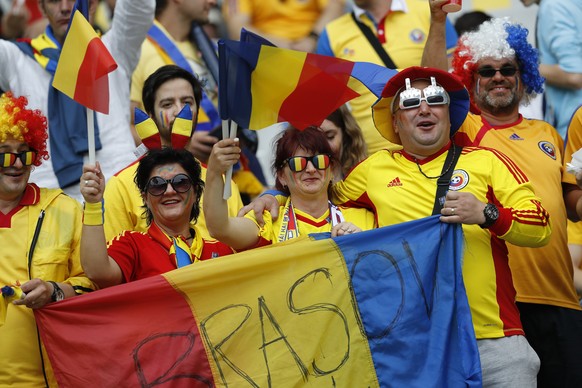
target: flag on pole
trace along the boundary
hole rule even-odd
[[[319,387],[480,387],[481,375],[478,351],[462,278],[461,263],[463,235],[461,225],[441,223],[435,216],[402,224],[332,239],[326,234],[300,238],[231,256],[194,264],[160,275],[47,305],[34,313],[59,386],[124,386]]]
[[[231,119],[243,128],[260,129],[278,122],[287,121],[301,130],[308,126],[321,124],[328,115],[343,104],[360,95],[347,86],[354,63],[336,58],[273,47],[252,42],[240,42],[224,40],[219,42],[219,108],[222,120]]]
[[[117,68],[117,64],[103,43],[87,20],[87,14],[82,12],[88,12],[88,0],[77,0],[70,22],[66,38],[62,48],[53,81],[53,86],[69,97],[88,108],[105,114],[109,113],[109,93],[108,74]]]

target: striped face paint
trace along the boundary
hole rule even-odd
[[[167,112],[163,111],[160,111],[160,122],[163,128],[169,129],[170,128],[168,115]]]
[[[14,165],[17,159],[20,159],[23,165],[26,166],[32,165],[36,157],[36,151],[22,151],[24,152],[16,153],[7,152],[5,153],[0,153],[0,161],[1,167],[9,167]]]

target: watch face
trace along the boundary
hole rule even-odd
[[[63,289],[59,289],[56,294],[56,301],[60,301],[65,299],[64,291],[61,290]]]
[[[488,204],[485,209],[485,213],[487,220],[491,222],[496,221],[499,216],[499,212],[498,208],[494,205],[492,204]]]

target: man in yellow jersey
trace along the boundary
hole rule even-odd
[[[201,85],[197,78],[186,70],[174,65],[166,65],[154,72],[145,82],[143,92],[143,103],[147,113],[154,121],[159,129],[159,133],[162,147],[171,146],[172,127],[176,117],[185,105],[191,106],[194,123],[199,110],[199,105],[201,98]],[[106,239],[109,240],[125,230],[132,230],[145,232],[147,230],[146,219],[142,216],[144,211],[142,198],[134,182],[135,173],[137,166],[137,162],[132,164],[112,177],[108,182],[104,194],[105,220],[104,224]],[[243,206],[237,186],[232,182],[232,194],[228,201],[229,214],[236,215],[237,211]],[[203,237],[210,238],[206,228],[204,215],[202,213],[198,219],[197,226]],[[202,180],[205,180],[206,168],[202,164]],[[190,144],[196,140],[191,137]]]
[[[489,147],[503,152],[527,174],[551,216],[553,234],[548,246],[535,249],[508,244],[510,263],[522,322],[528,340],[540,357],[541,365],[538,381],[540,387],[582,386],[582,369],[578,366],[582,347],[582,314],[573,283],[573,267],[567,244],[566,221],[568,215],[574,222],[580,218],[575,209],[582,208],[582,191],[566,179],[562,165],[563,141],[555,129],[544,121],[524,119],[518,112],[519,104],[541,92],[543,81],[538,69],[538,52],[527,41],[528,31],[522,26],[504,19],[494,19],[482,24],[477,31],[463,35],[453,58],[454,73],[460,77],[469,91],[474,105],[481,114],[470,114],[454,139],[459,144]],[[444,41],[445,15],[440,8],[445,0],[431,0],[432,21],[431,30],[424,57],[424,64],[446,68],[446,61]]]
[[[401,69],[419,65],[430,26],[430,11],[426,1],[408,0],[355,0],[353,11],[340,17],[326,25],[318,42],[317,53],[354,61],[371,62],[391,68]],[[353,86],[362,96],[350,101],[352,112],[363,132],[370,155],[375,152],[390,145],[386,139],[379,135],[374,126],[370,107],[377,98],[362,85],[357,83]],[[457,40],[457,35],[452,25],[447,22],[446,46],[452,54]],[[383,58],[380,54],[389,56]],[[367,31],[368,37],[363,31]]]
[[[493,150],[471,147],[460,148],[452,143],[451,138],[461,125],[469,110],[469,97],[467,91],[459,80],[445,71],[429,68],[413,67],[404,70],[389,80],[382,93],[382,97],[374,106],[374,122],[381,135],[393,143],[402,145],[402,149],[378,151],[354,167],[343,181],[338,182],[332,189],[332,202],[367,208],[374,211],[380,227],[404,222],[441,213],[441,221],[449,223],[462,223],[465,239],[465,249],[463,257],[463,275],[479,349],[484,387],[530,387],[534,385],[539,367],[539,359],[525,338],[515,301],[515,292],[508,263],[506,242],[533,247],[541,246],[547,243],[551,234],[548,214],[533,191],[533,187],[523,172],[504,155]],[[445,190],[438,190],[440,180]]]
[[[19,281],[24,296],[13,301],[0,296],[0,342],[3,356],[0,365],[0,386],[31,387],[51,387],[56,385],[48,357],[41,346],[33,310],[41,308],[47,304],[93,290],[94,285],[84,274],[80,261],[80,242],[82,222],[82,212],[78,202],[64,194],[61,189],[40,188],[29,181],[31,170],[48,159],[47,144],[47,121],[40,111],[27,108],[27,98],[7,94],[0,96],[0,245],[2,250],[0,264],[0,287],[11,286]],[[70,348],[72,352],[83,350],[76,348]]]

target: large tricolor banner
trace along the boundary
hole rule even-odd
[[[477,348],[461,275],[462,233],[460,226],[440,223],[437,216],[413,222],[333,239],[317,235],[192,265],[158,276],[55,303],[35,312],[41,335],[59,383],[63,387],[93,386],[168,387],[220,386],[225,387],[454,387],[479,386],[481,374]]]

